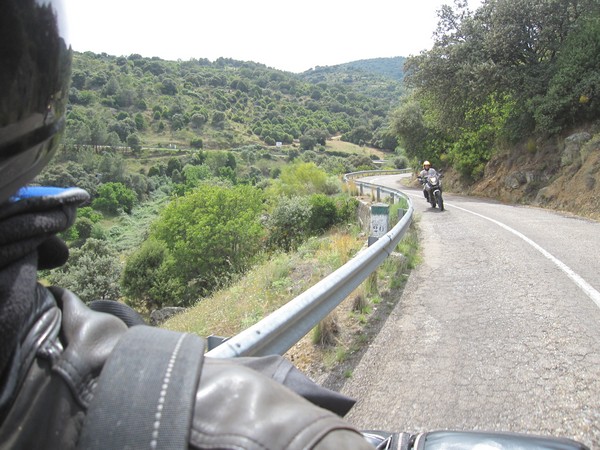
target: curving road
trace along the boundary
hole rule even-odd
[[[341,391],[359,400],[347,418],[360,428],[417,432],[438,429],[467,429],[523,432],[573,438],[593,448],[600,448],[600,223],[530,207],[505,205],[486,200],[444,194],[447,211],[432,210],[424,200],[420,190],[401,187],[398,175],[368,179],[378,184],[401,189],[412,197],[422,245],[422,263],[412,272],[401,298],[379,334]]]

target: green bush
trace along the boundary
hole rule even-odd
[[[132,210],[137,198],[135,192],[128,188],[122,183],[109,182],[101,185],[98,189],[98,196],[92,203],[93,208],[111,215],[114,215],[118,213],[120,208],[121,209],[129,214]]]
[[[99,222],[103,218],[101,214],[96,211],[91,207],[90,206],[86,206],[86,207],[79,208],[77,211],[77,217],[78,219],[85,218],[89,219],[94,224]]]
[[[178,304],[177,300],[183,296],[182,286],[168,276],[168,249],[164,243],[155,239],[148,239],[142,246],[127,259],[121,280],[121,285],[126,298],[126,302],[132,307],[149,311],[153,309],[160,308],[165,304]]]
[[[85,217],[81,217],[83,218],[78,218],[74,226],[76,228],[78,237],[79,239],[86,240],[91,237],[94,224],[91,220]]]
[[[208,185],[201,185],[192,191],[174,200],[163,209],[158,219],[151,227],[150,238],[159,241],[167,249],[158,273],[162,291],[164,286],[169,286],[163,293],[163,304],[182,306],[188,306],[201,297],[224,285],[230,277],[247,269],[259,255],[263,245],[264,230],[260,222],[263,206],[262,191],[250,186],[239,186],[231,187]],[[149,279],[148,286],[152,286]]]
[[[345,195],[340,195],[335,198],[336,205],[337,211],[337,219],[338,223],[347,223],[351,222],[356,221],[358,207],[359,203],[356,198]]]
[[[79,248],[71,249],[69,260],[65,265],[51,272],[48,278],[51,283],[76,292],[83,301],[88,302],[98,299],[107,299],[116,300],[120,298],[119,278],[121,270],[116,252],[106,241],[89,238],[83,246]]]
[[[308,235],[308,224],[312,214],[310,200],[306,197],[280,197],[268,220],[267,227],[269,231],[269,243],[272,248],[281,248],[286,251],[296,248]]]
[[[576,122],[581,121],[592,120],[600,115],[600,103],[597,98],[600,93],[600,60],[598,56],[600,52],[600,18],[596,17],[580,20],[579,26],[570,34],[565,42],[557,59],[557,68],[549,84],[547,92],[535,102],[534,115],[536,119],[538,129],[551,133],[556,133]]]
[[[308,222],[308,227],[311,234],[318,234],[325,231],[338,222],[338,215],[335,200],[323,194],[315,194],[310,196],[309,200],[311,208],[309,221]]]
[[[279,178],[270,190],[273,196],[278,196],[283,195],[288,196],[309,195],[317,193],[326,193],[328,186],[328,177],[326,172],[320,168],[313,162],[294,161],[294,162],[283,167]]]
[[[199,149],[203,148],[203,140],[200,138],[192,138],[190,142],[190,146],[195,149]]]

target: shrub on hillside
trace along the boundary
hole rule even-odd
[[[65,265],[50,272],[48,279],[52,284],[61,286],[74,292],[85,302],[102,299],[116,300],[120,298],[120,290],[118,281],[120,276],[120,267],[116,252],[107,241],[89,238],[81,248],[71,249],[69,260]]]
[[[280,248],[286,251],[293,249],[308,236],[308,224],[311,217],[311,205],[308,197],[280,197],[268,220],[267,227],[269,231],[269,243],[272,248]]]
[[[101,185],[98,189],[98,196],[92,203],[92,207],[107,214],[116,215],[120,209],[130,214],[137,199],[136,193],[121,183],[110,182]]]
[[[147,243],[127,261],[128,272],[124,275],[123,285],[133,300],[151,305],[161,302],[163,306],[188,306],[226,284],[230,277],[247,269],[262,250],[264,230],[260,222],[263,205],[262,191],[250,186],[225,187],[206,184],[174,200],[165,207],[151,228],[150,239],[159,243]],[[143,260],[152,257],[152,265]]]
[[[311,208],[308,226],[309,229],[312,234],[318,234],[327,230],[332,226],[337,223],[338,219],[336,205],[334,199],[322,194],[314,194],[309,199]]]

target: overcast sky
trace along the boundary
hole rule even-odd
[[[80,52],[90,51],[118,56],[136,53],[146,57],[156,56],[168,60],[206,58],[213,61],[219,57],[258,62],[274,68],[294,72],[301,72],[317,66],[328,66],[363,59],[412,55],[431,47],[433,34],[437,23],[436,11],[444,4],[452,4],[450,0],[173,0],[66,0],[70,36],[73,49]],[[477,9],[481,0],[469,0],[470,9]]]

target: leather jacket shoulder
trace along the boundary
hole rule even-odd
[[[127,326],[114,316],[89,310],[72,292],[57,288],[47,289],[38,285],[33,315],[21,335],[18,349],[14,353],[9,370],[0,384],[0,449],[75,449],[87,409],[94,397],[94,389],[103,366],[118,340],[127,330]],[[355,429],[336,415],[307,401],[273,380],[234,361],[205,358],[199,385],[195,394],[195,405],[189,440],[190,448],[254,449],[305,448],[372,448]]]
[[[127,329],[126,325],[115,317],[90,310],[74,295],[68,291],[57,289],[49,290],[38,285],[32,321],[22,334],[20,346],[14,354],[8,382],[3,383],[2,398],[7,400],[3,407],[0,430],[0,449],[73,449],[76,445],[87,407],[92,399],[94,386],[105,360],[119,338]]]

